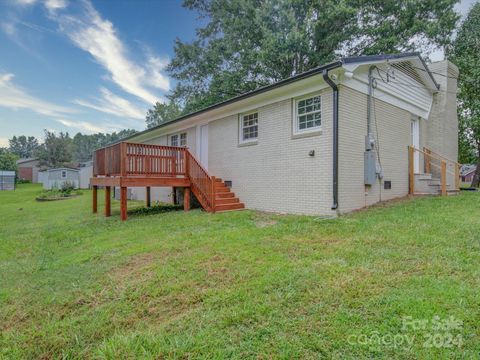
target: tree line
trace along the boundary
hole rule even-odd
[[[45,130],[44,133],[43,143],[33,136],[14,136],[9,140],[9,148],[0,148],[0,170],[16,170],[16,161],[20,158],[38,158],[41,164],[48,167],[55,167],[67,165],[75,165],[82,162],[92,160],[93,152],[97,149],[118,141],[123,138],[133,135],[137,132],[131,129],[128,129],[117,132],[109,133],[98,133],[89,135],[78,132],[72,138],[68,132],[61,132],[57,133]]]

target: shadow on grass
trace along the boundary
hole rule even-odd
[[[175,211],[183,210],[183,206],[179,205],[165,204],[155,204],[157,205],[153,205],[150,207],[141,207],[129,210],[128,211],[128,215],[140,216],[145,215],[150,215],[170,212]]]

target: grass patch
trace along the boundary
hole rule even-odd
[[[250,211],[209,214],[199,210],[162,212],[144,217],[143,203],[129,202],[132,215],[126,223],[119,220],[119,203],[112,201],[112,218],[91,214],[91,192],[67,201],[38,203],[33,199],[42,191],[38,185],[20,185],[16,191],[0,193],[0,358],[237,358],[352,358],[430,358],[476,358],[480,352],[480,267],[480,193],[465,193],[447,198],[433,197],[393,203],[334,219],[268,214]],[[417,319],[447,318],[451,316],[464,322],[458,332],[464,341],[461,347],[424,347],[425,330],[402,329],[402,317]],[[398,347],[375,343],[363,344],[356,341],[372,334],[415,336],[412,343]]]

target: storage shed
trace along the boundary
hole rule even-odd
[[[62,167],[64,168],[55,168],[43,171],[39,177],[42,182],[44,189],[60,189],[67,182],[72,184],[75,188],[79,188],[79,170],[77,169]]]
[[[14,190],[15,188],[15,178],[16,176],[15,171],[0,171],[0,191],[3,190]]]

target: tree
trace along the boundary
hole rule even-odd
[[[473,152],[477,158],[477,169],[471,186],[479,187],[480,181],[480,55],[480,3],[476,3],[470,10],[468,15],[460,28],[456,39],[453,45],[453,50],[451,54],[451,60],[458,66],[460,74],[459,77],[458,112],[460,125],[459,130],[460,143],[459,152],[464,158]]]
[[[18,158],[16,155],[6,149],[2,148],[0,148],[0,171],[17,171],[17,167],[16,162]]]
[[[72,162],[72,140],[68,133],[60,132],[58,135],[53,132],[47,131],[49,130],[44,130],[45,133],[44,142],[41,148],[38,152],[38,156],[42,163],[48,166],[56,167],[64,165]]]
[[[178,81],[171,97],[183,106],[183,113],[187,113],[311,69],[342,55],[362,55],[417,50],[421,47],[427,52],[436,46],[441,47],[448,45],[458,17],[453,7],[457,0],[311,0],[254,0],[232,1],[204,0],[184,0],[184,7],[199,13],[206,21],[206,25],[197,30],[197,36],[190,44],[177,39],[174,46],[175,55],[168,67],[169,74]]]
[[[27,136],[22,135],[18,137],[14,136],[9,141],[9,151],[21,158],[29,158],[34,156],[39,146],[38,140],[32,136]]]
[[[149,109],[146,116],[146,120],[147,128],[151,128],[164,123],[172,120],[176,118],[181,114],[181,110],[177,103],[172,101],[170,101],[164,104],[158,102],[154,105],[153,109]]]
[[[87,161],[92,160],[93,152],[97,149],[108,145],[108,144],[116,142],[122,139],[130,136],[136,133],[136,130],[130,129],[126,129],[118,132],[114,132],[110,134],[96,133],[97,134],[86,135],[78,133],[74,136],[72,142],[73,150],[73,160],[77,162],[83,162]]]

